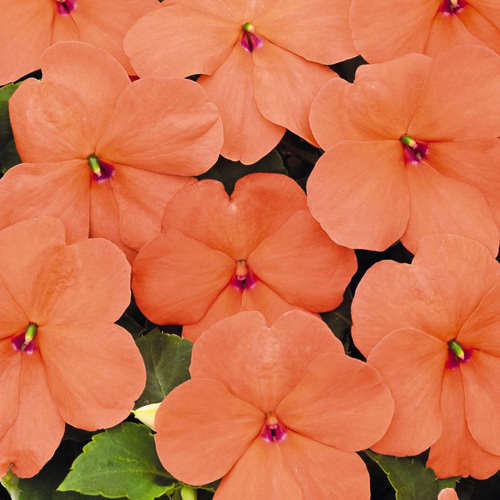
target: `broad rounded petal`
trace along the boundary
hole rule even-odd
[[[497,97],[500,87],[500,56],[491,50],[484,47],[471,45],[457,47],[433,58],[426,85],[421,90],[419,106],[416,110],[407,133],[422,140],[442,140],[484,138],[500,136],[500,103]]]
[[[264,41],[263,45],[252,52],[252,59],[254,66],[255,98],[259,110],[266,119],[284,127],[310,142],[316,146],[309,124],[309,115],[312,102],[322,86],[337,75],[327,67],[307,60],[291,52]]]
[[[466,322],[457,336],[457,340],[465,345],[500,358],[500,339],[498,333],[500,326],[500,286],[498,274],[500,266],[496,265],[497,269],[491,269],[491,276],[496,277],[497,282],[491,288],[483,297]],[[484,283],[487,284],[487,279]]]
[[[120,238],[127,246],[138,251],[148,242],[161,233],[161,223],[167,202],[181,189],[195,182],[195,179],[191,177],[168,175],[136,168],[118,165],[110,182],[118,205]]]
[[[225,476],[217,489],[213,500],[241,500],[270,499],[304,500],[302,491],[291,469],[287,463],[280,446],[274,443],[268,443],[258,436],[245,453],[236,463],[229,473]]]
[[[415,2],[411,0],[399,0],[396,6],[392,0],[382,0],[375,2],[367,2],[363,0],[353,0],[350,12],[350,21],[354,45],[368,62],[375,62],[388,60],[410,52],[422,52],[425,46],[433,20],[439,6],[440,0],[434,0],[422,2]]]
[[[3,49],[0,53],[0,85],[14,81],[40,67],[40,54],[51,44],[51,32],[50,28],[55,12],[55,7],[48,2],[40,2],[36,0],[21,2],[13,2],[9,0],[0,0],[0,7],[3,22],[0,34],[0,45]]]
[[[39,354],[35,353],[31,355],[22,354],[21,367],[19,378],[19,388],[17,418],[10,428],[0,439],[0,474],[4,475],[11,464],[13,464],[11,471],[20,478],[34,477],[55,452],[62,438],[65,426],[47,386],[44,364]]]
[[[123,48],[123,39],[130,27],[146,13],[159,9],[160,5],[154,0],[122,0],[118,3],[114,0],[101,0],[97,1],[78,2],[78,8],[71,13],[71,17],[78,28],[79,39],[103,49],[117,59],[129,74],[133,73],[132,68]]]
[[[456,46],[471,44],[483,44],[480,39],[473,35],[463,23],[461,13],[458,15],[450,15],[446,13],[438,12],[433,20],[430,32],[424,49],[425,53],[433,57],[437,56],[441,53],[451,49]],[[473,10],[467,7],[466,11]]]
[[[41,326],[37,335],[39,348],[44,361],[46,377],[51,394],[63,419],[72,426],[91,431],[116,425],[128,416],[136,400],[144,389],[146,376],[143,360],[131,335],[124,329],[115,324],[97,323]]]
[[[500,368],[500,358],[479,350],[474,350],[469,360],[465,363],[460,365],[463,380],[465,399],[465,415],[470,432],[478,444],[485,450],[496,455],[500,455],[500,390],[498,386],[497,379]]]
[[[0,340],[22,332],[30,322],[25,312],[17,303],[3,282],[2,278],[0,276]]]
[[[356,346],[367,356],[374,345],[392,330],[404,327],[416,328],[445,342],[452,340],[463,333],[465,342],[469,342],[469,337],[465,337],[477,324],[473,321],[469,327],[465,327],[469,317],[476,317],[481,320],[475,313],[484,296],[490,289],[498,278],[498,266],[486,247],[478,242],[455,235],[430,235],[421,240],[418,251],[411,265],[385,261],[377,263],[368,270],[357,287],[352,306],[353,329],[352,334]]]
[[[459,499],[455,490],[456,489],[450,488],[444,488],[439,492],[437,500],[459,500]]]
[[[331,238],[337,243],[349,247],[382,251],[396,241],[405,231],[408,219],[409,201],[407,176],[403,161],[401,145],[396,141],[385,141],[363,142],[346,141],[339,144],[324,154],[317,163],[310,176],[307,184],[308,202],[312,214]]]
[[[0,436],[4,435],[15,421],[18,413],[17,403],[19,398],[20,390],[20,375],[22,359],[22,354],[14,350],[10,338],[2,338],[0,341],[0,357],[1,363],[0,378],[0,382],[2,389],[0,392]],[[25,322],[15,333],[21,333],[26,327],[29,322]],[[0,462],[0,474],[2,474],[2,467],[5,465]],[[20,323],[24,320],[20,318]]]
[[[357,52],[353,45],[349,23],[349,2],[344,0],[333,0],[326,3],[322,0],[279,0],[254,19],[254,23],[256,31],[274,44],[309,60],[328,65],[357,56]]]
[[[494,0],[476,0],[473,7],[469,4],[469,8],[463,9],[460,14],[460,19],[471,33],[479,39],[479,43],[483,43],[500,54],[500,9],[498,3]]]
[[[493,255],[497,256],[500,239],[500,231],[496,224],[491,210],[482,194],[475,188],[452,178],[442,175],[424,161],[418,164],[406,164],[410,197],[410,215],[406,231],[401,238],[401,242],[414,254],[420,240],[425,236],[430,234],[451,233],[477,240],[489,248]]]
[[[297,211],[276,233],[265,239],[249,257],[248,264],[250,269],[273,290],[290,303],[315,312],[331,310],[341,303],[344,291],[357,267],[355,256],[353,251],[337,245],[331,240],[307,211]]]
[[[278,230],[290,217],[295,211],[307,209],[306,199],[302,190],[294,180],[281,174],[256,173],[245,176],[238,180],[230,197],[226,194],[223,184],[214,180],[204,180],[182,190],[168,203],[163,221],[163,230],[175,228],[193,238],[206,243],[209,247],[221,250],[236,260],[248,258],[249,254],[266,238]]]
[[[287,427],[304,436],[327,445],[346,451],[355,451],[367,448],[380,439],[388,427],[393,413],[394,404],[390,392],[377,371],[367,364],[338,353],[325,353],[314,359],[295,388],[281,401],[276,410],[277,417]]]
[[[322,321],[310,314],[299,311],[292,311],[284,314],[269,328],[265,326],[265,319],[259,312],[250,311],[240,313],[215,324],[198,339],[193,349],[190,371],[193,378],[209,377],[219,380],[234,394],[264,411],[273,411],[281,400],[297,385],[310,363],[319,355],[325,352],[333,352],[344,353],[341,344]]]
[[[215,480],[224,475],[245,452],[260,431],[264,423],[264,414],[247,402],[236,397],[217,381],[203,378],[190,380],[177,387],[169,393],[158,409],[155,420],[155,428],[158,432],[155,436],[156,449],[163,465],[174,477],[190,484],[201,485]]]
[[[201,335],[213,325],[219,321],[238,313],[242,310],[242,292],[238,289],[230,284],[228,284],[217,297],[203,317],[197,322],[189,324],[184,324],[182,330],[182,336],[194,343]]]
[[[341,500],[347,499],[352,500],[367,500],[370,496],[369,474],[361,458],[353,452],[347,452],[330,447],[289,430],[284,440],[278,444],[285,461],[292,471],[302,491],[304,499]]]
[[[90,201],[89,178],[89,167],[81,160],[72,160],[58,163],[38,164],[20,164],[12,168],[4,175],[0,181],[0,227],[5,227],[19,221],[43,215],[49,215],[60,219],[66,227],[67,241],[72,242],[89,237],[89,205]]]
[[[408,328],[402,328],[392,332],[379,342],[371,351],[366,362],[378,370],[391,391],[395,403],[393,419],[386,434],[372,448],[379,453],[398,456],[415,455],[425,450],[438,439],[442,431],[442,415],[440,403],[442,378],[448,355],[448,348],[447,344],[419,330]]]
[[[214,104],[208,102],[207,95],[200,85],[190,80],[149,78],[135,81],[122,93],[117,103],[115,111],[104,133],[100,138],[96,150],[96,155],[111,163],[133,166],[159,173],[175,175],[198,175],[209,169],[217,160],[222,144],[223,136],[219,114]]]
[[[470,475],[478,479],[486,479],[492,475],[500,469],[500,456],[491,454],[484,449],[475,441],[470,432],[465,419],[464,390],[462,381],[461,370],[447,370],[444,374],[442,387],[441,406],[443,417],[443,431],[440,437],[431,447],[428,460],[426,465],[432,468],[438,478],[446,478],[454,476],[466,477]]]
[[[273,123],[263,116],[257,106],[254,95],[254,65],[251,54],[246,51],[237,43],[223,64],[210,77],[202,76],[197,80],[207,91],[210,101],[215,103],[221,115],[224,131],[224,142],[221,153],[225,157],[234,161],[240,161],[245,164],[253,164],[270,152],[278,143],[284,134],[285,130],[282,126]]]
[[[123,252],[109,241],[101,239],[82,240],[70,246],[61,246],[53,250],[41,264],[33,287],[33,300],[30,312],[30,320],[40,325],[70,324],[76,322],[80,323],[109,321],[114,322],[123,314],[130,301],[130,267]]]
[[[65,245],[65,232],[62,222],[52,217],[42,217],[35,219],[31,219],[14,224],[0,231],[0,279],[12,298],[28,316],[33,298],[33,284],[37,277],[41,263],[53,251],[59,247]]]
[[[229,281],[234,271],[235,262],[225,254],[197,240],[187,236],[175,229],[169,229],[147,244],[140,252],[134,261],[133,274],[133,290],[138,306],[147,317],[158,324],[179,323],[194,323],[202,317],[221,291]]]
[[[496,166],[497,160],[500,156],[500,141],[496,138],[483,139],[441,142],[433,143],[430,150],[429,161],[433,168],[442,174],[470,185],[476,188],[482,193],[491,209],[497,226],[500,227],[500,190],[500,171]]]
[[[232,16],[232,5],[222,0],[211,0],[203,2],[169,2],[160,9],[143,16],[128,32],[124,41],[124,46],[134,68],[140,76],[184,77],[197,74],[212,74],[225,60],[240,35],[241,29],[239,24],[230,20]]]

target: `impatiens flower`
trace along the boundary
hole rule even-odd
[[[433,468],[438,477],[471,476],[482,479],[490,476],[500,469],[500,266],[483,245],[475,241],[453,235],[432,235],[423,239],[411,265],[387,261],[379,262],[369,269],[357,288],[352,307],[354,341],[370,365],[378,369],[391,390],[395,403],[394,417],[386,435],[372,448],[378,452],[397,456],[418,454],[431,446],[427,465]]]
[[[221,155],[246,164],[254,163],[276,146],[287,128],[315,145],[308,120],[311,102],[321,86],[337,75],[325,66],[355,56],[348,20],[349,0],[281,0],[270,2],[238,0],[170,0],[162,3],[162,8],[146,15],[135,24],[125,38],[124,46],[134,68],[140,76],[185,76],[202,74],[198,82],[205,87],[211,100],[218,105],[224,125],[224,144]]]
[[[348,247],[375,250],[384,250],[399,239],[413,254],[421,237],[434,233],[454,233],[482,241],[495,256],[498,252],[500,219],[500,170],[497,165],[500,154],[500,69],[500,57],[490,50],[479,46],[462,46],[432,59],[426,55],[411,54],[390,62],[361,66],[352,85],[339,79],[326,84],[314,101],[311,112],[311,126],[318,141],[326,152],[317,163],[308,181],[308,202],[312,213],[333,240]]]
[[[434,56],[458,45],[471,44],[486,45],[500,54],[500,6],[496,0],[399,0],[395,2],[391,0],[353,0],[350,12],[350,20],[354,44],[364,58],[370,62],[380,62],[413,52]]]
[[[2,30],[0,30],[0,85],[13,81],[40,68],[41,63],[40,56],[45,49],[56,42],[70,40],[78,40],[90,43],[105,50],[114,56],[129,73],[134,74],[129,62],[123,50],[123,39],[127,31],[141,16],[158,8],[158,3],[154,0],[26,0],[20,1],[0,0],[0,11],[2,15]]]
[[[291,178],[278,174],[255,173],[242,178],[237,182],[231,197],[227,195],[222,184],[214,180],[204,180],[181,191],[167,204],[161,234],[146,245],[137,256],[133,269],[133,290],[138,305],[146,316],[157,324],[184,324],[183,335],[193,341],[208,327],[219,320],[243,310],[258,310],[271,322],[287,310],[299,308],[314,312],[331,310],[342,302],[343,293],[356,269],[354,252],[333,243],[307,210],[305,194]]]
[[[120,246],[132,258],[140,247],[160,231],[161,219],[166,202],[177,190],[195,181],[192,177],[206,171],[217,159],[222,142],[221,122],[215,106],[208,102],[205,91],[195,82],[179,79],[146,78],[131,83],[126,73],[116,60],[101,50],[80,42],[62,42],[48,49],[42,56],[43,80],[30,79],[22,83],[9,102],[11,121],[17,148],[23,163],[9,170],[0,183],[0,228],[18,220],[44,214],[58,216],[67,226],[70,241],[90,237],[105,237]]]
[[[440,492],[437,500],[459,500],[459,498],[456,492],[453,488],[445,488],[440,491]]]
[[[224,476],[215,493],[214,500],[272,500],[277,499],[366,500],[370,498],[369,477],[362,460],[354,452],[365,448],[381,437],[392,416],[393,404],[389,392],[376,371],[360,361],[346,356],[340,343],[322,321],[304,312],[292,311],[283,315],[270,327],[266,327],[264,317],[256,312],[244,312],[215,324],[194,345],[190,370],[192,378],[169,393],[159,408],[155,421],[157,452],[165,468],[179,480],[194,485],[204,484]]]
[[[66,423],[82,429],[94,430],[115,425],[127,417],[145,385],[144,363],[131,335],[126,330],[114,324],[124,311],[130,300],[130,267],[123,254],[116,246],[102,239],[87,240],[67,245],[63,223],[51,216],[16,223],[0,232],[0,477],[10,469],[19,477],[30,477],[36,474],[50,458],[60,443]]]

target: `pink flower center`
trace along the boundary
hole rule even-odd
[[[76,7],[76,0],[56,0],[56,6],[58,14],[64,16],[69,15]]]
[[[93,177],[97,182],[101,182],[108,179],[113,176],[114,170],[113,165],[98,159],[96,155],[90,155],[88,158],[88,163],[90,168],[92,172]]]
[[[453,340],[448,343],[448,359],[446,363],[446,368],[450,369],[454,369],[458,367],[461,363],[465,363],[471,358],[473,349],[463,347],[457,340]]]
[[[444,14],[449,15],[456,14],[462,11],[466,5],[467,4],[465,0],[444,0],[444,1],[441,7],[440,6],[440,11]]]
[[[242,25],[242,32],[243,30],[241,41],[241,46],[246,50],[251,53],[256,49],[260,48],[263,44],[263,40],[255,34],[255,28],[251,23],[247,22]]]
[[[257,280],[256,276],[249,269],[246,260],[236,260],[235,273],[232,278],[230,282],[233,286],[240,290],[248,289],[254,286]]]
[[[415,140],[415,139],[408,135],[402,135],[400,138],[400,142],[402,143],[405,163],[412,163],[414,164],[419,163],[424,160],[427,156],[428,148],[428,144],[424,142]]]
[[[33,323],[29,323],[25,331],[15,336],[11,340],[11,344],[14,350],[20,352],[24,352],[28,354],[32,354],[36,349],[35,338],[37,331],[37,325]]]
[[[263,439],[268,442],[281,442],[286,436],[287,428],[281,423],[279,421],[273,412],[266,412],[266,422],[260,434]]]

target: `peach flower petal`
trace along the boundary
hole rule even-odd
[[[245,258],[265,239],[277,231],[290,217],[295,211],[306,209],[306,199],[303,192],[296,182],[284,175],[255,173],[245,176],[237,181],[232,195],[229,197],[224,190],[223,184],[214,180],[203,180],[179,192],[167,206],[163,222],[163,229],[176,228],[190,237],[206,243],[209,247],[219,249],[236,260]]]
[[[2,368],[0,372],[0,382],[2,389],[0,392],[0,407],[2,410],[0,413],[0,439],[8,430],[16,420],[18,412],[16,405],[19,398],[20,389],[21,357],[18,352],[14,350],[10,339],[1,338],[0,343],[0,358],[2,361]],[[15,333],[19,334],[25,329],[29,322],[25,321]],[[0,460],[0,474],[2,474],[2,469],[4,465]]]
[[[316,146],[309,124],[309,114],[312,101],[322,86],[337,75],[327,67],[308,61],[293,53],[269,43],[265,43],[251,54],[254,67],[255,98],[258,109],[264,117],[273,123],[283,126]]]
[[[500,232],[493,218],[492,213],[483,195],[476,189],[469,185],[440,174],[430,165],[425,162],[415,164],[406,164],[410,197],[410,216],[405,234],[401,238],[401,242],[414,254],[420,240],[428,234],[452,233],[474,239],[482,243],[488,247],[493,255],[497,255],[500,238]]]
[[[436,13],[440,0],[435,0],[417,3],[412,0],[399,0],[396,8],[392,0],[382,0],[374,2],[367,2],[363,0],[353,0],[350,12],[350,19],[354,44],[366,60],[370,62],[377,62],[392,59],[410,52],[422,52],[424,48],[432,22]],[[431,5],[435,5],[434,10]]]
[[[461,367],[465,398],[465,416],[471,434],[479,445],[485,450],[496,455],[500,455],[500,390],[497,379],[500,368],[500,358],[479,350],[474,350],[469,360]]]
[[[355,451],[367,448],[382,437],[390,423],[394,406],[392,396],[376,370],[361,361],[350,358],[341,353],[330,352],[317,356],[309,366],[298,384],[280,403],[276,409],[276,416],[287,427],[307,438],[346,451]]]
[[[462,10],[460,14],[460,18],[470,32],[481,40],[479,43],[483,43],[500,54],[500,9],[497,0],[473,0],[473,5],[469,4],[470,8]]]
[[[433,469],[438,478],[446,478],[454,476],[461,476],[466,477],[470,475],[478,479],[486,479],[498,471],[500,467],[500,456],[491,454],[478,445],[472,436],[468,428],[465,416],[464,393],[461,370],[448,370],[444,373],[441,401],[441,405],[443,417],[443,432],[440,437],[431,447],[428,460],[426,465]]]
[[[10,428],[0,439],[0,475],[4,475],[12,463],[12,472],[22,478],[31,477],[38,473],[44,464],[50,459],[57,448],[64,433],[65,425],[54,402],[47,386],[44,368],[44,363],[38,353],[31,355],[21,355],[21,367],[19,377],[19,388],[17,418]]]
[[[284,456],[280,445],[264,441],[261,437],[257,437],[239,460],[221,482],[214,496],[214,500],[252,500],[256,499],[265,500],[279,499],[294,500],[303,500],[302,490]]]
[[[257,32],[275,45],[294,53],[308,60],[327,65],[357,56],[357,52],[352,43],[349,21],[349,1],[343,0],[332,0],[328,2],[321,0],[280,0],[272,3],[272,7],[264,11],[252,20]]]
[[[183,77],[198,74],[212,74],[228,56],[240,35],[241,28],[233,19],[235,14],[233,5],[222,0],[208,0],[203,2],[169,2],[157,11],[145,15],[129,30],[124,41],[124,46],[134,68],[140,76]]]
[[[226,158],[246,164],[253,164],[263,157],[276,146],[284,134],[285,128],[269,121],[259,110],[254,98],[254,66],[251,54],[246,51],[237,43],[223,64],[209,77],[203,75],[197,80],[207,91],[210,101],[215,103],[221,115],[224,131],[224,142],[221,153]]]
[[[41,265],[33,284],[33,300],[30,312],[30,320],[40,325],[64,325],[76,322],[108,321],[112,323],[120,317],[130,302],[130,267],[123,253],[116,246],[105,240],[82,240],[70,246],[64,245],[54,248]]]
[[[121,94],[113,114],[96,147],[96,155],[109,163],[136,166],[143,169],[164,174],[179,175],[198,175],[209,169],[217,160],[222,144],[222,128],[218,112],[214,104],[208,102],[206,93],[200,85],[188,79],[139,79],[127,87]]]
[[[248,258],[248,265],[256,275],[290,304],[297,304],[306,309],[313,311],[325,311],[333,309],[342,302],[343,293],[357,267],[354,252],[333,243],[308,211],[298,211],[273,235],[265,239]]]
[[[459,500],[459,498],[457,495],[456,491],[452,488],[444,488],[439,492],[437,500]]]
[[[203,484],[216,480],[228,472],[233,465],[246,450],[252,441],[259,433],[264,423],[264,414],[245,401],[237,398],[217,381],[203,378],[189,380],[169,393],[157,411],[155,422],[157,433],[155,437],[156,447],[162,464],[174,477],[190,484]]]
[[[312,215],[316,218],[327,233],[336,243],[352,248],[361,248],[381,251],[396,241],[405,232],[409,213],[409,202],[407,174],[403,164],[401,144],[396,141],[384,141],[364,142],[344,141],[325,153],[317,163],[310,176],[307,184],[308,202]]]
[[[372,448],[379,453],[398,456],[417,455],[426,449],[438,439],[442,432],[441,399],[441,386],[443,374],[448,356],[447,344],[424,332],[410,328],[400,328],[392,332],[382,339],[371,351],[366,362],[378,370],[392,393],[395,404],[394,416],[387,432]]]
[[[0,180],[0,204],[3,208],[0,212],[0,227],[5,227],[18,221],[44,215],[56,217],[64,222],[68,241],[73,242],[83,238],[87,238],[89,234],[89,170],[82,160],[71,160],[59,163],[20,164],[10,169]]]
[[[234,395],[247,401],[263,411],[273,411],[281,400],[298,384],[311,362],[320,354],[327,352],[343,353],[342,345],[320,319],[310,314],[298,311],[291,311],[283,315],[269,328],[265,326],[264,317],[259,312],[252,311],[242,313],[219,322],[214,325],[199,338],[193,349],[190,371],[193,378],[211,378],[221,381]],[[305,330],[309,334],[304,338]],[[230,348],[231,356],[227,354]]]
[[[500,101],[496,98],[500,84],[500,56],[491,50],[480,46],[460,46],[440,55],[433,59],[426,84],[420,91],[419,105],[408,129],[408,134],[421,140],[439,140],[483,138],[500,136]],[[478,80],[477,75],[482,75]]]
[[[142,358],[131,335],[117,324],[95,323],[50,325],[39,327],[37,337],[41,355],[43,357],[45,374],[52,398],[57,406],[64,421],[76,427],[91,431],[118,424],[128,416],[135,402],[144,388],[146,374]],[[93,375],[81,377],[87,372]]]
[[[235,269],[235,262],[225,254],[197,240],[188,237],[178,230],[170,229],[160,235],[144,247],[134,261],[133,276],[133,290],[138,305],[145,315],[157,324],[178,323],[194,323],[202,317],[230,279]]]
[[[370,496],[369,475],[361,458],[355,453],[342,451],[307,438],[288,429],[286,438],[278,445],[285,461],[292,471],[302,490],[304,499],[341,500],[347,499],[352,500],[367,500]]]

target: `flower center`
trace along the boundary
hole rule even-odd
[[[58,14],[61,15],[65,16],[70,14],[76,7],[76,0],[56,0],[56,6]]]
[[[255,34],[255,28],[251,23],[247,22],[242,25],[242,32],[243,30],[241,41],[241,46],[246,50],[251,53],[256,49],[260,48],[263,44],[263,40]]]
[[[450,15],[458,13],[462,11],[466,4],[466,0],[444,0],[444,1],[440,9],[440,10],[443,14]]]
[[[98,159],[96,155],[90,155],[88,158],[88,163],[90,168],[92,172],[93,177],[97,182],[101,182],[110,178],[113,174],[115,169],[112,165],[103,161]]]
[[[16,336],[11,339],[11,343],[14,350],[19,352],[24,352],[28,354],[32,354],[36,350],[36,346],[34,341],[37,331],[38,326],[33,323],[29,323],[25,331]]]
[[[448,343],[448,359],[446,365],[447,368],[452,369],[456,368],[462,363],[467,362],[471,358],[473,349],[469,348],[464,348],[457,340],[453,340]]]
[[[405,163],[419,163],[427,157],[428,147],[427,143],[415,140],[415,139],[408,135],[402,135],[400,138],[403,148]]]
[[[273,412],[266,412],[266,421],[264,426],[260,434],[263,439],[268,442],[279,442],[283,440],[286,436],[287,427],[281,424]]]
[[[256,276],[249,270],[246,260],[236,260],[235,273],[231,280],[231,284],[238,289],[242,290],[250,288],[254,286],[257,280]]]

